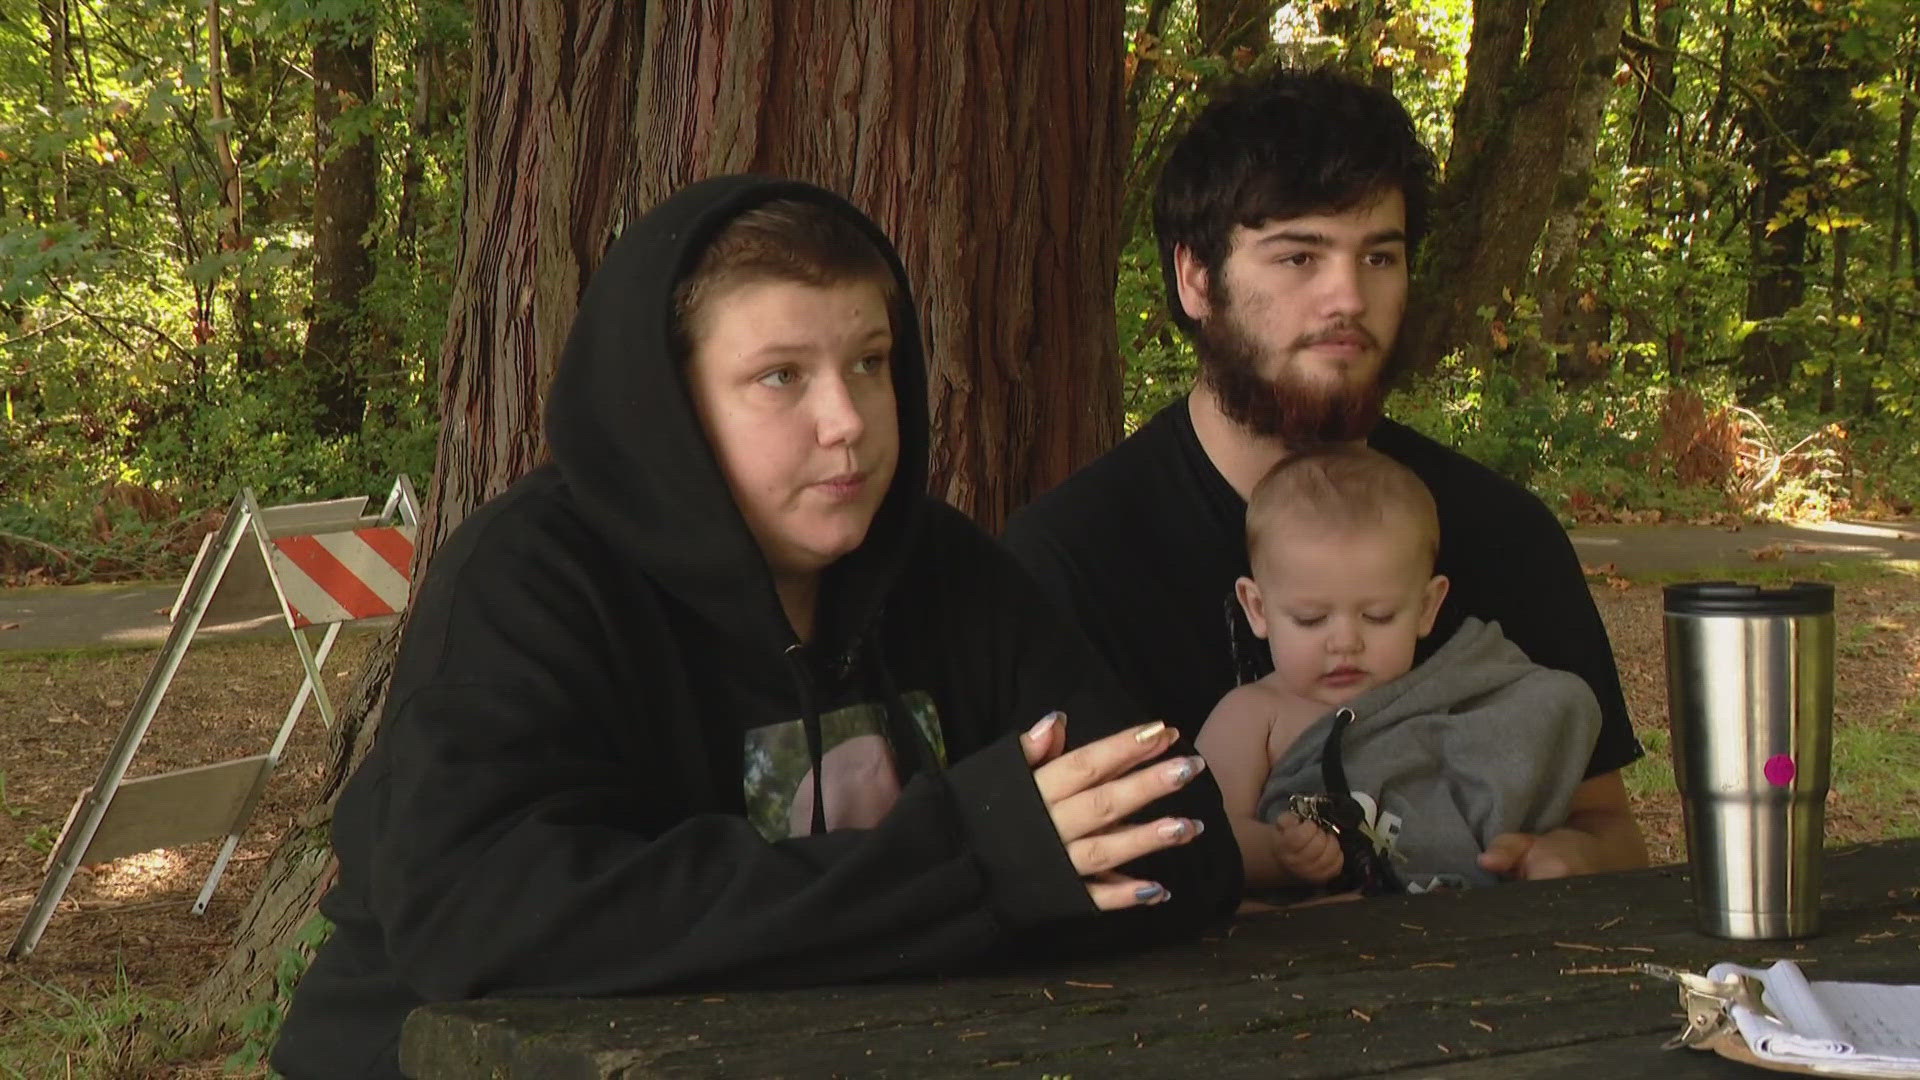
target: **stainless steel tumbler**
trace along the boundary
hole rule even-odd
[[[1673,769],[1682,802],[1697,919],[1703,932],[1729,939],[1802,938],[1818,931],[1825,798],[1829,787],[1835,639],[1832,586],[1807,582],[1776,590],[1727,582],[1697,582],[1665,588],[1665,646]]]

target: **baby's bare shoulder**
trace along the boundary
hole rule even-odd
[[[1292,743],[1296,738],[1328,711],[1325,706],[1299,696],[1268,678],[1242,688],[1260,687],[1261,691],[1257,698],[1264,719],[1268,726],[1268,742],[1270,753],[1276,753]]]

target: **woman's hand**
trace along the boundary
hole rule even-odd
[[[1158,722],[1122,731],[1065,754],[1065,716],[1056,712],[1041,720],[1020,739],[1024,753],[1059,836],[1092,901],[1103,911],[1164,902],[1172,895],[1163,885],[1121,875],[1114,868],[1156,851],[1189,842],[1203,830],[1202,821],[1171,816],[1139,825],[1125,824],[1122,819],[1159,798],[1181,789],[1206,767],[1199,755],[1152,762],[1174,744],[1178,732]]]

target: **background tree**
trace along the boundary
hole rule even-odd
[[[1452,143],[1433,205],[1433,229],[1422,255],[1417,304],[1411,304],[1403,335],[1417,362],[1431,363],[1452,349],[1463,348],[1478,361],[1511,343],[1498,318],[1512,290],[1534,267],[1542,230],[1556,209],[1568,216],[1586,195],[1585,176],[1598,134],[1598,111],[1611,78],[1627,4],[1623,0],[1475,0],[1467,82],[1454,114]],[[1545,255],[1551,264],[1571,257],[1571,239],[1562,232]]]
[[[371,109],[375,86],[371,10],[351,5],[327,9],[327,16],[314,18],[312,51],[314,148],[313,247],[311,314],[299,365],[311,392],[319,432],[336,437],[358,432],[363,420],[366,394],[363,370],[365,343],[362,296],[373,278],[373,260],[367,244],[375,220],[378,165]]]

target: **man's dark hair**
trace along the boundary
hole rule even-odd
[[[1227,87],[1202,110],[1173,148],[1162,169],[1155,197],[1154,220],[1171,318],[1191,335],[1196,326],[1179,301],[1173,250],[1183,244],[1206,269],[1210,285],[1217,286],[1235,226],[1254,228],[1270,220],[1356,208],[1384,191],[1399,190],[1405,198],[1407,244],[1410,257],[1425,231],[1435,168],[1433,156],[1419,140],[1408,112],[1392,95],[1329,68],[1307,70],[1283,68]]]

